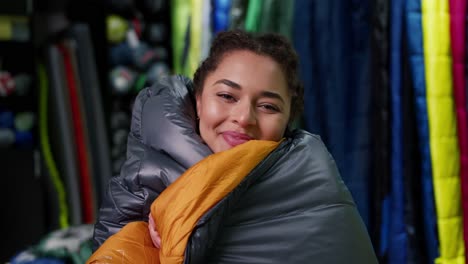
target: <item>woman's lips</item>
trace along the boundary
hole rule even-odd
[[[227,132],[223,132],[222,135],[224,139],[229,145],[233,147],[241,144],[253,139],[253,138],[245,134],[233,131],[225,131]]]

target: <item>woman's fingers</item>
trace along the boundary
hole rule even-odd
[[[153,244],[156,248],[160,248],[161,244],[161,239],[158,232],[157,232],[154,221],[150,212],[149,217],[148,227]]]

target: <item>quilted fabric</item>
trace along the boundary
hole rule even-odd
[[[127,225],[118,233],[107,240],[89,259],[87,263],[183,263],[185,251],[190,236],[198,221],[205,213],[234,189],[253,168],[278,146],[279,142],[253,140],[226,151],[217,153],[209,156],[189,169],[163,192],[152,204],[151,211],[162,240],[161,250],[155,248],[152,244],[146,222],[133,222]]]
[[[419,150],[421,159],[422,196],[424,221],[424,234],[426,251],[430,260],[435,260],[439,255],[439,245],[438,237],[436,233],[437,227],[433,197],[432,167],[429,140],[429,130],[426,95],[426,86],[422,31],[421,0],[408,0],[406,3],[406,34],[408,53],[409,57],[411,78],[415,95],[415,102]]]
[[[450,21],[448,1],[436,0],[422,0],[422,16],[425,70],[427,89],[426,95],[430,132],[430,145],[433,173],[434,195],[437,213],[438,229],[440,244],[440,256],[436,261],[440,263],[465,263],[461,206],[460,202],[459,151],[456,126],[452,85],[450,42]]]
[[[369,28],[368,18],[370,11],[370,1],[366,0],[350,1],[320,1],[296,0],[295,4],[294,29],[294,43],[301,60],[300,68],[301,76],[304,82],[304,100],[305,104],[304,125],[307,131],[320,135],[323,140],[336,160],[343,178],[354,198],[365,223],[369,225],[370,169],[371,148],[370,141],[371,95],[369,65],[370,61]]]
[[[388,263],[406,263],[406,257],[407,237],[405,229],[404,199],[403,172],[403,135],[402,112],[402,44],[403,18],[403,13],[404,1],[400,0],[393,0],[391,3],[390,14],[392,25],[390,32],[390,78],[391,106],[392,111],[391,120],[391,197],[391,219],[390,223],[389,236],[390,241],[389,246]]]
[[[456,111],[458,135],[458,139],[460,151],[460,174],[462,197],[464,241],[468,241],[468,122],[467,111],[465,107],[466,103],[466,82],[465,78],[466,48],[465,30],[466,26],[465,18],[467,13],[467,0],[450,0],[450,34],[451,38],[452,62],[453,88]],[[465,242],[465,252],[467,252],[467,245]]]

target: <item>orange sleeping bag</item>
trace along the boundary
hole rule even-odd
[[[161,194],[151,205],[151,214],[155,221],[157,229],[161,237],[161,250],[154,247],[148,230],[148,224],[144,222],[133,222],[128,224],[117,233],[109,238],[89,259],[86,263],[183,263],[186,246],[191,233],[200,218],[230,192],[271,152],[278,146],[280,142],[252,140],[229,150],[210,155],[189,169],[165,190]]]

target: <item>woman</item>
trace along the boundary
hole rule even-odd
[[[302,109],[302,88],[297,74],[298,63],[297,56],[289,43],[282,37],[272,34],[256,37],[240,31],[222,32],[214,39],[209,56],[195,73],[193,89],[189,80],[179,77],[172,77],[141,92],[134,107],[132,126],[128,141],[128,158],[119,177],[112,179],[95,228],[95,242],[98,247],[111,235],[116,233],[91,257],[90,262],[112,258],[129,262],[220,263],[308,263],[315,259],[329,263],[377,263],[367,233],[350,195],[340,178],[333,160],[318,137],[301,130],[289,131],[288,126]],[[145,222],[151,206],[151,216],[162,239],[160,252],[154,247]]]

